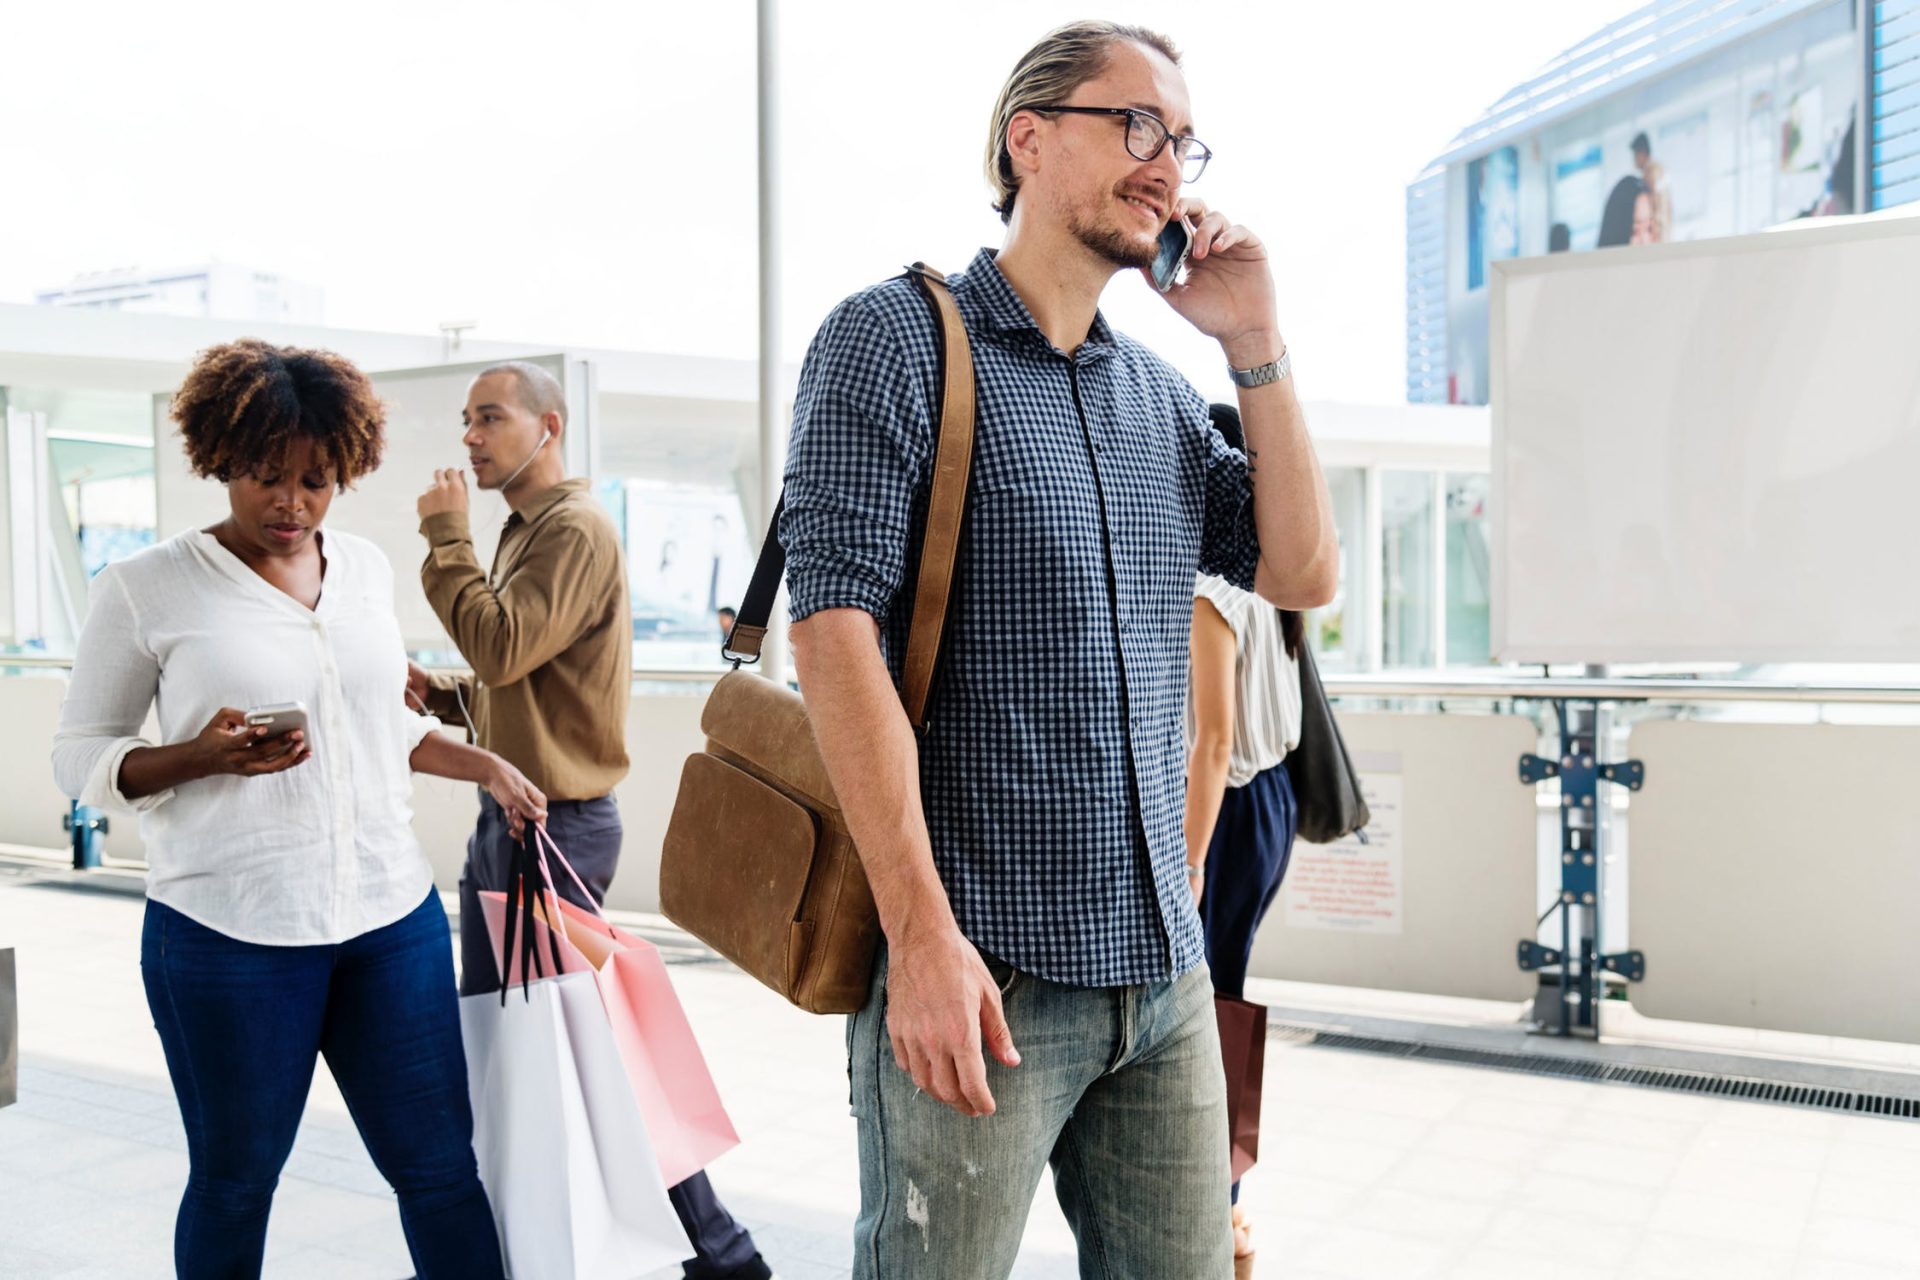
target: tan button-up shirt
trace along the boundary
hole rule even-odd
[[[631,684],[631,623],[624,563],[615,527],[588,491],[588,480],[575,478],[548,489],[507,520],[489,575],[479,567],[464,512],[429,515],[420,526],[430,546],[421,577],[429,603],[474,673],[474,681],[435,676],[427,703],[449,725],[462,724],[456,691],[467,700],[478,742],[518,767],[551,800],[583,800],[607,795],[628,770],[625,731]]]

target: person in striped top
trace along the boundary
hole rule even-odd
[[[1302,614],[1278,608],[1217,575],[1196,574],[1190,647],[1192,667],[1187,709],[1188,763],[1185,820],[1187,874],[1201,918],[1209,966],[1216,991],[1242,997],[1255,933],[1278,893],[1298,828],[1295,797],[1284,759],[1298,745],[1301,729],[1300,648],[1305,639]],[[1253,1248],[1237,1182],[1233,1187],[1236,1277],[1251,1276]],[[1244,433],[1234,406],[1210,405],[1213,426],[1232,448],[1245,450]]]

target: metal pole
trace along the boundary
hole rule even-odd
[[[779,337],[779,254],[778,37],[776,0],[757,0],[757,83],[758,289],[758,441],[760,509],[770,521],[780,495],[785,433],[784,393]],[[760,669],[767,678],[783,683],[787,677],[786,630],[782,608],[776,606],[763,646]]]
[[[1855,215],[1871,212],[1873,187],[1871,167],[1873,131],[1876,113],[1875,84],[1877,35],[1880,22],[1876,5],[1869,0],[1855,0],[1855,31],[1860,40],[1862,53],[1860,105],[1855,119],[1854,172],[1854,189],[1850,194]]]

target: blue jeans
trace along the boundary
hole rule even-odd
[[[272,1196],[305,1107],[317,1054],[324,1054],[375,1165],[397,1192],[403,1230],[419,1280],[483,1280],[504,1274],[494,1222],[472,1150],[472,1123],[446,917],[433,893],[404,919],[336,945],[268,946],[234,940],[158,902],[148,902],[142,940],[142,977],[186,1130],[191,1172],[177,1217],[174,1264],[182,1280],[259,1277]]]
[[[461,995],[498,991],[500,970],[480,906],[480,891],[504,891],[516,842],[501,807],[483,789],[476,828],[468,843],[468,858],[460,880]],[[682,1269],[687,1280],[760,1280],[769,1274],[751,1235],[720,1202],[703,1171],[669,1189],[669,1198],[696,1252]],[[617,869],[623,838],[623,822],[612,796],[592,799],[550,801],[546,829],[588,889],[592,901],[584,900],[572,878],[553,868],[554,885],[564,898],[588,910],[601,904]]]
[[[971,1120],[919,1091],[895,1062],[886,1026],[886,964],[883,950],[867,1006],[848,1020],[853,1112],[858,1122],[861,1193],[853,1274],[856,1280],[969,1280],[1006,1277],[1014,1263],[1043,1167],[1050,1162],[1061,1207],[1077,1238],[1081,1280],[1218,1280],[1232,1275],[1228,1132],[1223,1068],[1210,979],[1204,966],[1168,983],[1112,988],[1073,987],[1033,977],[989,958],[1022,1065],[1009,1069],[986,1057],[987,1078],[997,1106],[993,1116]]]

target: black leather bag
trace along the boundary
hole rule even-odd
[[[1371,818],[1350,756],[1332,712],[1309,645],[1302,642],[1298,659],[1302,700],[1302,724],[1299,745],[1284,758],[1296,798],[1298,839],[1325,845],[1357,832],[1364,843],[1363,829]]]

